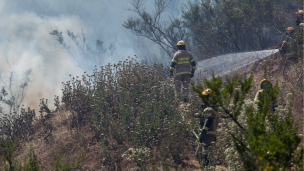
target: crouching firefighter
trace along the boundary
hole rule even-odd
[[[178,50],[174,55],[171,63],[169,75],[171,79],[173,75],[173,71],[175,70],[174,80],[175,86],[175,96],[178,101],[178,99],[182,100],[182,98],[186,104],[188,101],[188,96],[190,84],[190,81],[194,74],[196,68],[196,64],[191,53],[190,52],[186,50],[186,46],[185,42],[182,40],[177,43],[177,48]],[[181,91],[181,86],[183,85],[182,94]]]
[[[196,156],[201,163],[202,159],[204,161],[204,165],[206,166],[210,164],[209,160],[212,154],[213,157],[213,153],[212,149],[214,148],[216,139],[216,132],[219,121],[219,116],[215,106],[216,102],[215,104],[211,104],[209,98],[210,100],[211,89],[207,89],[202,92],[202,94],[209,103],[210,104],[206,104],[202,105],[203,110],[202,113],[201,113],[196,116],[200,118],[199,126],[200,132],[201,132],[199,136],[199,144],[196,151]]]
[[[261,100],[260,98],[260,94],[263,92],[265,92],[265,95],[268,96],[269,96],[270,92],[268,92],[272,90],[272,83],[267,79],[263,79],[260,84],[260,87],[261,89],[257,91],[256,95],[255,96],[254,102],[257,103]],[[268,106],[269,107],[269,111],[272,113],[276,112],[275,111],[275,108],[279,106],[278,105],[277,98],[274,98],[270,103]]]

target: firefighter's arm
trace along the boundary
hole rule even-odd
[[[189,58],[190,62],[191,66],[192,66],[191,77],[192,79],[194,76],[194,75],[196,68],[196,64],[194,59],[192,55],[190,53],[190,60]]]
[[[196,63],[192,55],[190,55],[190,63],[192,67],[192,71],[195,71],[196,69]]]
[[[172,77],[173,76],[173,72],[176,64],[177,64],[176,57],[176,55],[174,55],[173,59],[172,59],[170,67],[170,71],[169,76]]]
[[[210,127],[212,126],[214,117],[214,110],[213,112],[212,108],[206,108],[203,112],[206,118],[205,121],[205,123],[199,138],[200,143],[205,142],[205,136]]]
[[[254,102],[258,103],[259,99],[259,95],[260,91],[258,91],[255,96],[254,101]]]
[[[297,17],[296,24],[298,27],[301,22],[301,18],[299,17]]]
[[[205,137],[208,130],[212,125],[213,121],[213,119],[211,118],[207,118],[206,120],[203,128],[199,138],[199,142],[201,143],[205,142]]]
[[[202,118],[203,117],[201,113],[196,113],[192,116],[198,118]]]
[[[173,71],[175,67],[175,66],[177,63],[177,58],[175,54],[173,58],[174,59],[172,59],[170,67],[170,71]]]

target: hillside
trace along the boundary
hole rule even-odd
[[[76,162],[77,158],[82,161],[81,168],[77,170],[98,170],[102,169],[109,170],[136,170],[142,164],[139,159],[130,159],[121,157],[129,148],[134,148],[132,140],[125,137],[123,141],[121,141],[109,134],[108,141],[99,141],[104,135],[102,132],[94,131],[91,125],[92,121],[80,113],[63,104],[58,111],[52,112],[46,107],[42,100],[41,107],[42,119],[36,120],[31,129],[34,132],[25,135],[29,135],[21,138],[21,142],[14,153],[18,159],[22,161],[28,155],[31,145],[34,150],[42,170],[48,170],[52,168],[56,162],[68,163]],[[281,90],[279,100],[283,103],[285,103],[286,94],[290,93],[293,89],[295,93],[293,118],[303,124],[303,88],[303,75],[300,76],[303,66],[304,65],[300,62],[303,58],[297,56],[289,57],[282,53],[278,52],[268,57],[267,59],[255,62],[249,66],[240,69],[238,73],[246,77],[252,71],[254,75],[254,81],[255,89],[252,93],[250,99],[254,97],[256,91],[260,81],[263,77],[263,69],[265,60],[267,61],[268,78],[274,83],[277,79]],[[153,161],[149,161],[148,168],[156,170],[166,170],[166,168],[178,168],[181,170],[199,170],[199,164],[194,156],[195,150],[194,142],[188,141],[183,144],[179,143],[171,147],[186,149],[179,157],[181,161],[179,165],[174,164],[174,159],[170,158],[166,159],[166,164],[162,163],[163,157],[162,153],[163,148],[161,143],[165,143],[166,136],[173,136],[180,131],[169,133],[158,134],[157,139],[151,139],[148,146],[154,155]],[[218,159],[216,165],[220,168],[225,169],[225,162]],[[164,130],[169,129],[170,122],[164,125]],[[299,133],[303,132],[303,125],[300,124]],[[123,134],[138,134],[132,131]],[[192,137],[194,135],[187,135],[183,138]],[[187,123],[182,122],[177,125],[179,126]],[[172,142],[175,143],[181,140],[177,139]],[[109,127],[110,131],[116,127]],[[183,106],[180,110],[186,110]],[[115,110],[115,107],[111,109]]]
[[[117,0],[80,1],[76,0],[28,1],[20,0],[0,0],[0,29],[2,33],[0,42],[0,171],[71,171],[75,170],[122,171],[200,171],[218,170],[235,171],[244,170],[249,171],[304,170],[304,105],[304,76],[303,45],[304,17],[303,2],[299,0],[134,0],[127,1]],[[190,92],[177,93],[177,80],[181,81],[183,90],[190,85]],[[263,87],[261,81],[267,78],[270,82],[263,82]],[[191,84],[188,77],[191,72]]]

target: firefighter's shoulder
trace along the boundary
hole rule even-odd
[[[205,108],[203,111],[203,113],[207,119],[208,118],[214,117],[215,111],[213,108],[209,107]]]
[[[174,53],[176,54],[173,55],[173,58],[176,58],[180,56],[181,54],[182,53],[178,51]]]
[[[175,55],[179,55],[183,52],[179,50],[175,52],[174,57]]]
[[[192,58],[193,58],[193,57],[190,51],[185,51],[187,52],[189,57]]]

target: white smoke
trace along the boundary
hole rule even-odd
[[[0,69],[1,77],[7,81],[10,71],[14,70],[16,74],[14,85],[14,92],[18,90],[25,71],[32,68],[32,74],[29,76],[31,81],[26,92],[26,96],[22,103],[28,106],[38,108],[40,98],[45,98],[49,99],[50,104],[53,104],[53,95],[61,95],[62,83],[69,80],[69,74],[76,76],[82,75],[84,71],[77,67],[75,62],[71,56],[65,51],[60,46],[53,36],[50,35],[51,28],[55,28],[62,32],[67,42],[66,30],[72,31],[77,35],[81,34],[82,28],[88,42],[93,48],[97,39],[102,40],[107,48],[116,38],[117,53],[114,57],[106,59],[104,64],[111,62],[117,62],[142,51],[152,53],[160,59],[158,46],[144,38],[135,36],[128,30],[122,27],[123,22],[136,14],[125,10],[130,5],[128,1],[114,0],[93,0],[89,1],[79,0],[25,0],[0,0]],[[133,47],[139,44],[133,42],[140,39],[141,47],[147,47],[148,51]],[[172,8],[168,10],[180,11],[175,8],[181,3],[174,1]],[[146,58],[143,54],[140,58]],[[5,84],[0,83],[1,87]],[[177,0],[180,2],[185,0]],[[151,7],[148,4],[147,8]]]
[[[62,29],[72,29],[76,27],[81,27],[80,21],[77,16],[66,16],[44,17],[42,18],[31,12],[13,13],[8,12],[5,8],[5,1],[1,1],[0,7],[0,67],[1,77],[7,81],[10,71],[14,70],[17,76],[14,79],[14,91],[18,90],[23,73],[28,69],[32,69],[32,73],[30,76],[31,81],[28,88],[23,105],[38,108],[40,98],[49,98],[51,103],[54,95],[61,95],[61,82],[69,80],[68,74],[79,75],[83,72],[78,68],[74,66],[74,63],[68,55],[60,49],[55,39],[49,34],[51,25],[55,25]]]

